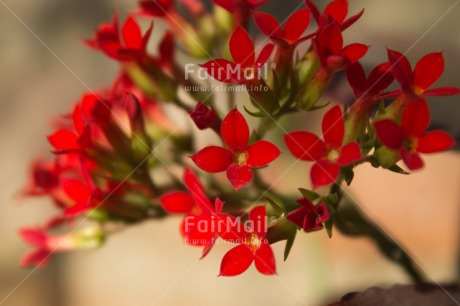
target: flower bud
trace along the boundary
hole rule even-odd
[[[197,127],[201,130],[205,129],[210,128],[219,133],[220,128],[221,124],[221,120],[218,115],[214,108],[206,105],[199,101],[193,110],[188,111],[191,118]]]

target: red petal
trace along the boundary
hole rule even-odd
[[[430,115],[428,106],[425,100],[416,100],[407,106],[404,110],[402,114],[401,121],[401,126],[404,131],[406,135],[411,135],[416,137],[420,137],[424,133],[428,127],[430,120]]]
[[[253,208],[249,214],[249,220],[252,222],[249,222],[250,226],[249,230],[257,235],[260,240],[262,240],[265,238],[267,230],[267,217],[266,210],[265,206],[258,206],[254,208]]]
[[[447,150],[453,147],[455,143],[453,139],[450,136],[450,135],[443,131],[431,131],[419,138],[417,147],[417,151],[421,153],[433,153]]]
[[[302,160],[311,161],[319,159],[325,155],[326,147],[323,141],[314,134],[304,131],[295,131],[297,132],[292,132],[284,136],[286,144],[291,153],[296,157]]]
[[[207,172],[212,173],[216,173],[224,171],[228,168],[233,161],[233,154],[228,150],[224,148],[215,146],[208,146],[191,156],[192,159],[197,166],[201,169]]]
[[[174,57],[174,35],[170,32],[168,31],[164,36],[160,44],[159,49],[160,56],[163,63],[169,63],[171,62],[173,57]]]
[[[323,161],[319,161],[313,165],[311,169],[311,179],[313,186],[315,189],[319,187],[327,186],[335,182],[339,175],[340,169],[338,165]]]
[[[220,276],[235,276],[240,274],[246,271],[252,263],[254,259],[254,255],[251,249],[246,245],[242,244],[232,249],[226,253],[222,260],[220,271]]]
[[[29,244],[42,247],[46,246],[47,238],[46,234],[45,233],[42,229],[35,229],[25,228],[19,230],[19,234],[23,240]]]
[[[410,170],[417,170],[423,167],[424,164],[422,159],[421,158],[418,153],[414,152],[412,152],[402,151],[401,154],[404,161],[407,166]]]
[[[410,64],[408,60],[402,53],[388,49],[388,56],[389,62],[392,68],[393,74],[400,84],[404,89],[411,89],[413,81],[412,69]]]
[[[326,144],[331,145],[336,148],[338,148],[342,146],[344,135],[344,125],[343,114],[341,108],[337,105],[328,111],[325,115],[322,121],[322,126],[323,136]]]
[[[338,55],[340,54],[343,46],[343,39],[341,31],[335,22],[328,25],[318,34],[317,39],[319,47],[319,50],[323,56]]]
[[[160,203],[165,211],[169,213],[187,213],[191,211],[194,205],[194,201],[192,197],[188,194],[184,192],[180,191],[175,191],[167,193],[159,198]]]
[[[62,129],[64,130],[59,130],[56,132],[52,134],[47,137],[49,142],[55,149],[60,150],[79,150],[78,140],[76,134],[70,131],[66,130]]]
[[[235,190],[237,191],[246,185],[251,181],[253,177],[253,173],[252,169],[248,166],[246,165],[240,166],[236,164],[233,164],[228,167],[227,172],[227,177]]]
[[[388,119],[377,121],[374,125],[375,131],[380,142],[387,147],[394,149],[400,148],[402,144],[404,136],[403,131],[394,121]]]
[[[62,182],[61,186],[65,193],[73,200],[78,203],[82,203],[86,204],[89,200],[91,195],[91,191],[89,187],[80,181],[79,181],[75,179],[67,179]]]
[[[153,30],[153,20],[150,24],[149,28],[147,30],[144,34],[142,38],[142,50],[145,52]],[[165,33],[165,37],[170,34],[169,33],[168,31],[166,35]],[[160,45],[160,56],[161,54],[161,43]],[[162,42],[163,44],[163,41]]]
[[[213,207],[211,203],[207,197],[204,189],[201,183],[198,178],[192,170],[186,168],[184,172],[183,179],[186,186],[190,194],[193,198],[196,205],[206,212],[210,212],[214,211]]]
[[[35,265],[36,266],[40,268],[41,267],[45,266],[49,260],[51,256],[51,252],[49,250],[45,249],[39,249],[34,251],[33,251],[26,254],[20,259],[19,265],[22,267],[27,267]]]
[[[285,36],[285,40],[290,42],[294,42],[300,38],[302,34],[306,31],[310,23],[310,11],[307,7],[296,11],[289,17],[285,24],[284,28]]]
[[[364,9],[361,10],[361,11],[345,20],[341,23],[340,27],[342,31],[344,31],[349,27],[355,23],[356,21],[360,19],[364,12]]]
[[[275,46],[272,44],[267,44],[262,50],[256,60],[256,67],[260,67],[267,62],[267,61],[271,55]]]
[[[269,38],[274,37],[281,39],[284,39],[284,34],[279,23],[275,17],[267,13],[263,12],[255,12],[253,15],[255,23],[262,33]]]
[[[235,108],[224,118],[221,129],[222,138],[230,150],[234,151],[247,149],[250,135],[248,124],[242,114]]]
[[[421,58],[416,65],[414,69],[413,75],[414,79],[412,84],[417,88],[424,90],[431,86],[435,82],[439,79],[444,70],[444,60],[443,56],[441,52],[437,53],[431,53]]]
[[[460,89],[456,87],[443,87],[439,88],[426,90],[423,94],[425,96],[444,96],[455,95],[460,94]]]
[[[143,0],[139,2],[140,7],[147,13],[153,16],[161,17],[165,16],[165,14],[172,9],[173,5],[173,1],[171,0],[153,0],[155,1],[147,0]]]
[[[230,52],[236,64],[240,64],[242,68],[249,67],[253,66],[255,62],[254,45],[249,35],[243,27],[239,26],[234,31],[230,39],[229,46],[230,44]]]
[[[361,149],[357,142],[350,142],[341,148],[340,155],[340,156],[337,161],[337,163],[341,166],[346,166],[354,163],[360,160],[362,157]]]
[[[355,43],[353,44],[348,45],[341,51],[341,55],[347,59],[349,63],[353,63],[357,61],[363,57],[367,52],[369,48],[370,47],[363,44]]]
[[[346,17],[348,13],[348,1],[346,0],[334,0],[328,5],[324,11],[323,15],[328,15],[332,17],[338,24],[342,24]]]
[[[269,244],[265,242],[262,242],[261,246],[256,250],[254,259],[255,265],[258,271],[263,274],[267,275],[271,275],[276,274],[276,264],[274,254]]]
[[[122,29],[122,33],[123,39],[127,47],[133,49],[142,49],[142,34],[140,29],[137,23],[133,17],[129,16],[126,20],[124,24]]]
[[[210,214],[202,213],[198,215],[189,215],[184,219],[182,227],[183,229],[183,233],[186,239],[186,243],[191,245],[200,246],[207,246],[212,245],[217,237],[217,234],[215,226],[215,221]]]
[[[281,153],[277,146],[269,142],[264,140],[260,140],[252,144],[248,149],[248,154],[247,165],[251,167],[262,167],[270,163],[276,159]]]
[[[320,13],[317,6],[316,6],[312,0],[305,0],[305,3],[310,10],[316,22],[319,23]]]
[[[249,234],[242,222],[238,219],[233,216],[225,214],[219,214],[218,219],[217,230],[220,237],[225,240],[235,243],[243,243],[246,236]]]
[[[211,60],[205,63],[200,65],[202,67],[215,79],[221,82],[230,83],[234,82],[234,76],[232,73],[235,69],[235,64],[227,60],[223,59],[217,59],[215,60]]]
[[[389,63],[384,63],[375,67],[371,72],[368,77],[369,91],[375,94],[378,94],[384,91],[393,81],[394,77],[391,71],[391,67]]]
[[[359,62],[355,62],[347,67],[345,71],[347,79],[350,85],[351,86],[356,97],[361,97],[364,92],[368,89],[368,85],[366,77],[365,72],[362,66]]]

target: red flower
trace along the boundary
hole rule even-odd
[[[357,99],[371,99],[372,101],[377,100],[379,95],[393,82],[394,78],[391,72],[391,67],[389,63],[383,63],[375,67],[370,73],[367,78],[362,66],[359,62],[355,62],[347,67],[346,71],[345,69],[347,79]]]
[[[221,120],[219,116],[215,110],[212,106],[208,106],[202,103],[203,102],[198,102],[194,109],[188,112],[191,118],[197,127],[201,130],[205,129],[210,128],[214,130],[218,133],[219,129],[221,125]]]
[[[264,206],[257,206],[249,212],[248,228],[233,216],[227,215],[223,216],[222,228],[220,234],[223,239],[241,244],[232,249],[223,257],[220,270],[220,276],[236,276],[246,271],[253,262],[260,273],[268,275],[276,274],[276,266],[273,252],[269,244],[265,238],[267,231],[267,220],[266,211]]]
[[[217,225],[218,217],[222,209],[223,203],[217,197],[213,206],[206,195],[203,187],[196,175],[189,169],[185,169],[184,175],[183,179],[188,192],[178,191],[173,191],[163,195],[159,199],[160,203],[165,211],[172,214],[186,214],[181,225],[181,231],[182,235],[185,239],[186,243],[196,246],[204,246],[202,258],[208,254],[217,238]]]
[[[400,127],[391,119],[386,119],[375,122],[374,126],[378,138],[382,144],[391,149],[399,151],[404,162],[410,170],[415,170],[423,167],[423,161],[418,153],[433,153],[447,150],[453,147],[454,141],[446,132],[437,130],[426,132],[430,121],[430,115],[428,106],[425,100],[420,99],[413,102],[406,107],[402,114]]]
[[[248,10],[254,10],[265,4],[271,0],[213,0],[214,3],[222,7],[228,11],[232,13],[245,9]]]
[[[122,61],[127,61],[140,58],[146,55],[146,49],[153,27],[153,22],[143,36],[142,34],[139,25],[132,16],[128,16],[122,28],[120,37],[117,14],[115,14],[113,18],[113,24],[102,24],[96,31],[93,40],[84,40],[87,45],[103,52],[108,56],[114,59]]]
[[[267,141],[261,140],[257,141],[249,146],[249,139],[250,135],[249,128],[246,121],[240,112],[235,107],[224,119],[221,129],[221,135],[228,149],[215,146],[208,146],[190,157],[200,169],[210,173],[227,172],[227,177],[234,188],[237,191],[251,181],[253,176],[252,168],[257,168],[265,166],[270,163],[278,157],[280,153],[279,149],[273,144]]]
[[[308,8],[304,8],[296,11],[287,19],[283,29],[275,17],[265,12],[257,12],[253,14],[255,23],[261,31],[265,35],[281,46],[295,46],[299,43],[311,37],[309,36],[301,38],[302,34],[307,30],[310,22],[310,12]]]
[[[393,50],[388,49],[388,54],[389,62],[392,68],[393,74],[402,87],[402,90],[393,91],[385,95],[385,97],[391,97],[399,95],[401,91],[411,93],[418,97],[429,96],[442,96],[460,94],[460,89],[453,87],[444,87],[432,89],[428,89],[432,84],[436,82],[444,71],[444,59],[442,53],[431,53],[421,58],[417,63],[413,71],[409,61],[403,54]]]
[[[311,11],[313,16],[317,23],[320,28],[327,26],[331,21],[331,19],[337,23],[342,31],[343,31],[352,25],[361,17],[365,10],[362,10],[357,14],[350,17],[346,19],[348,12],[348,0],[334,0],[327,5],[322,15],[316,5],[310,0],[305,0],[306,5],[308,6]]]
[[[311,41],[316,54],[320,61],[322,67],[330,71],[335,71],[340,70],[357,61],[365,55],[369,47],[363,44],[355,43],[343,47],[343,40],[342,33],[338,25],[333,22],[322,28],[315,38]]]
[[[63,170],[57,161],[49,162],[45,162],[40,160],[36,160],[32,165],[31,170],[31,179],[29,183],[24,192],[27,195],[47,195],[52,194],[54,190],[58,189],[60,180],[59,177]]]
[[[234,61],[234,63],[224,59],[217,59],[209,61],[201,65],[212,77],[221,82],[241,84],[256,80],[259,76],[259,72],[262,66],[268,59],[273,51],[274,45],[269,44],[264,47],[256,60],[254,45],[249,35],[243,27],[237,27],[232,34],[229,45],[230,45],[230,52]]]
[[[323,228],[323,223],[327,221],[330,217],[328,209],[325,203],[322,202],[316,206],[309,200],[305,198],[295,201],[302,206],[302,207],[288,214],[286,218],[290,221],[295,224],[301,228],[306,232],[316,231]]]
[[[340,106],[335,106],[325,114],[322,123],[323,136],[325,141],[323,141],[314,134],[306,131],[296,131],[285,135],[285,141],[287,146],[292,154],[299,159],[307,161],[316,161],[311,170],[311,179],[314,188],[330,185],[337,180],[340,172],[340,167],[346,166],[355,163],[363,157],[359,145],[354,141],[343,145],[344,135],[344,123],[343,116]]]
[[[20,266],[23,267],[33,266],[42,267],[46,265],[50,258],[52,252],[48,245],[48,238],[45,232],[41,229],[20,229],[19,233],[23,240],[32,245],[36,247],[36,249],[26,254],[21,258],[20,262]]]

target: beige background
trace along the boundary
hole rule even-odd
[[[135,1],[118,1],[0,0],[0,273],[0,305],[22,306],[177,305],[319,305],[337,298],[347,292],[375,285],[386,285],[408,281],[400,269],[383,259],[373,245],[362,239],[349,239],[336,234],[330,241],[324,232],[299,236],[287,262],[282,262],[283,244],[274,245],[279,276],[263,277],[252,268],[240,278],[217,278],[221,258],[228,249],[229,245],[218,245],[205,260],[198,261],[200,250],[184,245],[177,232],[179,219],[173,218],[159,222],[147,222],[130,228],[110,239],[106,245],[98,250],[57,256],[49,266],[40,270],[24,270],[17,267],[18,258],[28,249],[15,234],[20,226],[38,225],[52,211],[47,200],[20,199],[16,196],[26,181],[29,162],[36,156],[49,150],[44,137],[50,130],[50,118],[66,112],[84,90],[108,84],[116,71],[116,64],[82,45],[79,38],[92,36],[92,31],[100,22],[108,21],[115,6],[122,12],[135,7]],[[362,208],[410,251],[433,281],[446,282],[456,280],[457,274],[458,212],[460,175],[460,158],[457,153],[451,152],[426,158],[427,168],[422,172],[406,177],[362,167],[357,172],[352,191],[362,204]],[[346,35],[348,42],[359,41],[373,45],[366,59],[369,64],[385,61],[385,46],[403,51],[415,45],[407,55],[413,63],[425,53],[443,50],[447,62],[445,74],[438,84],[459,86],[460,56],[460,3],[456,6],[430,30],[431,26],[457,1],[404,0],[353,1],[351,12],[356,12],[365,5],[365,16]],[[446,125],[454,133],[460,134],[458,98],[432,99],[435,125]],[[300,162],[277,187],[291,189],[297,177],[306,177],[307,165]],[[271,175],[281,175],[292,159],[271,166]],[[272,8],[278,11],[289,8],[284,1],[274,0]]]

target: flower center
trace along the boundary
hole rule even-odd
[[[248,157],[248,156],[247,152],[243,151],[242,152],[238,152],[234,154],[234,162],[239,165],[243,165],[246,164]]]
[[[258,249],[262,243],[262,242],[257,235],[253,233],[249,238],[247,242],[248,245],[255,250],[256,249]]]
[[[417,146],[417,139],[413,137],[408,137],[404,139],[402,145],[403,149],[409,152],[414,151],[414,150]]]
[[[338,150],[336,149],[333,149],[329,150],[329,151],[327,155],[327,160],[334,163],[335,162],[337,161],[340,156],[340,154]]]

